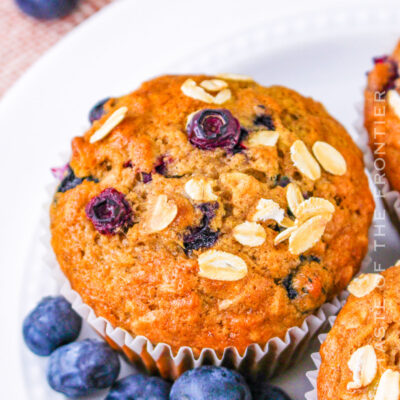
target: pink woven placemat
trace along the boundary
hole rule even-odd
[[[49,48],[72,29],[101,8],[114,0],[81,0],[80,4],[76,10],[71,14],[63,19],[48,21],[38,21],[23,14],[14,3],[14,0],[0,0],[0,97],[2,97],[6,91],[23,73],[29,66],[33,63]]]

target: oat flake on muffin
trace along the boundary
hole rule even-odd
[[[202,348],[209,347],[221,354],[226,347],[235,346],[241,354],[251,343],[263,344],[273,337],[283,338],[290,327],[301,325],[305,318],[341,291],[358,271],[367,248],[367,234],[374,207],[363,165],[361,153],[343,127],[327,113],[322,105],[287,88],[276,86],[265,88],[250,80],[231,75],[213,76],[163,76],[145,83],[134,93],[106,101],[101,115],[84,135],[73,139],[69,167],[75,178],[56,193],[51,208],[52,245],[60,265],[72,287],[98,315],[134,335],[144,335],[154,343],[168,343],[175,352],[182,346],[190,346],[197,355]]]
[[[362,275],[354,280],[349,287],[350,292],[355,294],[350,296],[345,306],[339,314],[320,351],[322,362],[320,368],[317,382],[318,400],[398,400],[400,393],[400,369],[399,365],[400,343],[400,266],[395,266],[380,274],[370,274]]]

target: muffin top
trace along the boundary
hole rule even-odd
[[[91,113],[92,126],[84,135],[73,139],[71,159],[51,206],[52,244],[60,265],[72,286],[99,315],[134,335],[144,335],[154,343],[167,342],[175,352],[180,346],[191,346],[196,353],[209,346],[220,353],[227,347],[234,346],[242,353],[250,343],[264,344],[274,336],[283,338],[289,327],[301,325],[304,319],[345,287],[358,270],[367,248],[367,233],[374,207],[363,165],[361,153],[343,127],[329,115],[321,104],[283,87],[262,87],[249,78],[230,74],[217,77],[199,76],[163,76],[145,83],[134,93],[99,104]]]
[[[400,349],[400,266],[395,266],[380,274],[364,274],[354,280],[349,286],[349,291],[352,293],[343,309],[339,314],[320,351],[322,360],[317,383],[319,400],[359,400],[363,399],[388,400],[398,400],[400,395],[400,369],[399,365]]]
[[[392,55],[379,57],[374,58],[374,68],[368,75],[368,82],[365,91],[365,106],[364,110],[365,126],[369,135],[369,142],[375,158],[375,167],[387,177],[392,188],[399,191],[400,189],[400,82],[399,78],[400,48],[400,40]]]

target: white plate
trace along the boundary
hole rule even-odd
[[[156,4],[129,0],[117,2],[76,30],[45,57],[11,90],[0,106],[0,134],[3,140],[0,149],[0,167],[3,187],[0,206],[1,242],[5,244],[0,255],[0,263],[7,272],[0,281],[1,321],[6,321],[7,328],[0,331],[1,354],[6,362],[0,362],[1,398],[53,399],[60,398],[47,388],[44,375],[45,361],[27,353],[21,342],[20,327],[22,317],[42,295],[52,290],[52,284],[42,267],[37,229],[41,204],[46,200],[45,184],[49,181],[48,167],[59,163],[59,153],[68,149],[71,136],[81,133],[87,126],[86,112],[97,99],[129,91],[149,76],[166,72],[233,71],[252,75],[263,84],[284,84],[322,101],[330,111],[353,133],[352,124],[357,117],[353,106],[360,98],[360,90],[364,83],[365,73],[371,66],[371,56],[390,51],[399,35],[399,9],[391,2],[352,1],[301,2],[301,6],[285,0],[277,4],[254,0],[244,2],[210,1],[187,3],[172,0]],[[303,362],[277,380],[296,400],[301,400],[309,388],[304,373],[313,366],[307,354]],[[389,221],[385,219],[386,229],[385,245],[377,259],[388,267],[399,255],[396,249],[398,237]],[[291,12],[287,13],[284,8],[290,3]],[[26,388],[25,398],[21,386]]]

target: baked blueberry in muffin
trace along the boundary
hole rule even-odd
[[[281,86],[264,87],[247,78],[234,75],[203,76],[163,76],[145,83],[133,93],[110,100],[101,106],[102,112],[83,136],[74,138],[69,166],[74,175],[67,190],[59,190],[51,207],[52,244],[60,265],[72,287],[97,314],[134,335],[144,335],[153,343],[168,343],[175,352],[182,346],[190,346],[197,355],[202,348],[209,347],[221,354],[226,347],[235,346],[241,354],[251,343],[265,344],[272,336],[283,338],[290,327],[301,325],[306,317],[345,288],[359,268],[367,249],[367,234],[374,208],[360,152],[344,128],[328,114],[322,104]]]

